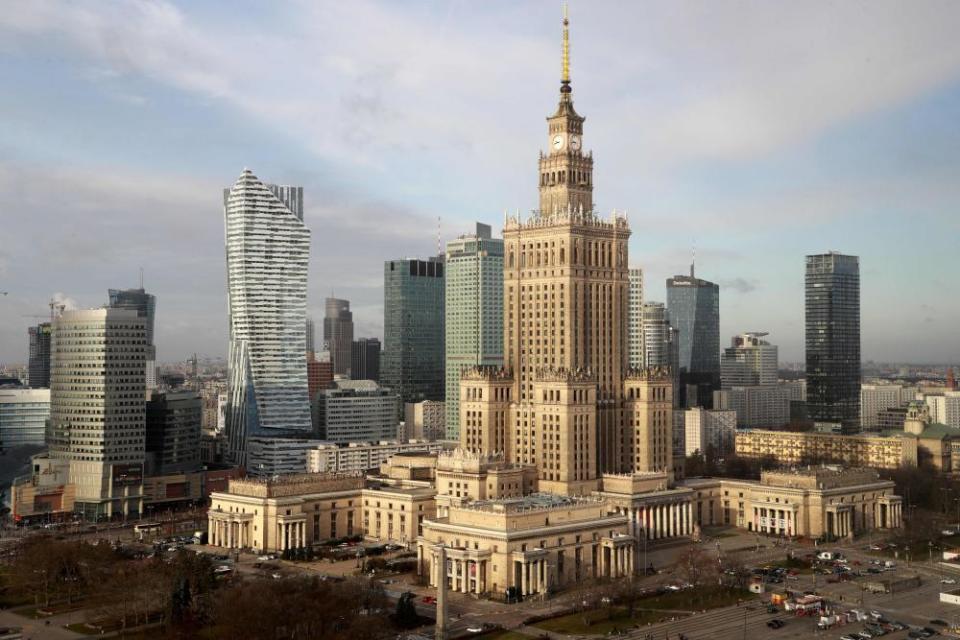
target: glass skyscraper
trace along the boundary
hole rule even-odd
[[[334,375],[350,376],[351,358],[351,351],[353,339],[354,327],[349,300],[333,298],[325,298],[325,315],[323,323],[323,337],[329,351]]]
[[[717,284],[695,277],[693,265],[689,276],[675,276],[667,280],[667,304],[670,324],[677,333],[681,402],[686,406],[710,406],[712,391],[720,388],[719,288]],[[696,398],[690,396],[696,392]]]
[[[109,308],[133,310],[137,312],[138,317],[144,318],[147,336],[148,350],[145,367],[146,374],[146,388],[151,389],[156,388],[156,348],[154,340],[154,334],[156,303],[156,297],[146,292],[143,288],[137,289],[108,289]]]
[[[31,388],[49,388],[50,382],[51,336],[51,323],[44,322],[28,329],[29,341],[28,383]]]
[[[831,252],[826,254],[806,256],[805,301],[807,408],[809,418],[816,422],[840,423],[843,431],[849,433],[860,429],[860,392],[861,370],[860,333],[860,282],[858,257]]]
[[[491,237],[491,227],[477,222],[475,234],[463,236],[446,244],[446,319],[445,323],[446,435],[448,439],[459,439],[459,396],[461,372],[466,368],[482,365],[503,366],[503,263],[504,247],[502,239]]]
[[[384,350],[381,366],[381,382],[400,396],[402,402],[418,402],[424,400],[445,400],[444,377],[445,267],[442,256],[427,260],[405,259],[387,261],[384,265]]]
[[[309,434],[312,430],[306,359],[306,301],[310,232],[303,223],[303,188],[264,184],[249,170],[245,169],[233,187],[224,191],[228,296],[230,334],[227,423],[229,453],[234,464],[245,464],[248,437],[269,435],[284,436]]]

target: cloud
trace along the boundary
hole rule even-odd
[[[722,280],[718,283],[722,290],[732,290],[738,293],[743,294],[749,293],[755,291],[758,287],[756,280],[737,277],[732,279]]]

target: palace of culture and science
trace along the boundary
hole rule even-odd
[[[664,368],[629,369],[627,347],[629,226],[624,215],[601,218],[593,207],[593,154],[584,151],[584,118],[575,111],[569,71],[568,21],[564,18],[561,86],[556,111],[547,118],[547,151],[539,157],[539,208],[526,220],[508,216],[504,223],[503,284],[504,366],[468,368],[460,377],[460,447],[441,453],[409,452],[393,455],[376,474],[316,474],[231,482],[229,491],[212,494],[209,524],[212,545],[279,552],[347,534],[417,548],[417,572],[432,586],[443,585],[463,593],[533,595],[594,578],[631,576],[640,568],[647,543],[697,536],[700,526],[725,525],[781,536],[851,535],[858,529],[900,527],[900,498],[894,495],[893,484],[867,469],[765,472],[759,481],[719,478],[675,479],[672,442],[673,376]]]
[[[548,152],[539,158],[539,207],[528,220],[506,219],[504,233],[504,369],[477,369],[464,375],[461,387],[461,446],[466,451],[487,455],[501,455],[508,462],[536,467],[540,491],[569,496],[589,495],[603,487],[604,476],[630,474],[655,475],[668,484],[672,466],[672,384],[667,370],[629,371],[627,354],[628,252],[629,227],[626,218],[615,213],[608,219],[600,218],[593,206],[593,157],[583,149],[584,118],[575,111],[568,68],[568,32],[565,20],[563,70],[557,111],[547,118]]]

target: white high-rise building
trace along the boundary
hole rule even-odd
[[[938,423],[953,427],[960,427],[960,391],[947,391],[943,393],[922,394],[923,401],[927,405],[932,423]]]
[[[54,321],[51,349],[50,427],[48,434],[49,456],[52,463],[69,469],[69,482],[76,486],[75,510],[89,521],[112,518],[117,515],[135,516],[142,512],[145,447],[145,364],[149,349],[144,318],[135,310],[106,308],[102,309],[64,312]]]
[[[701,408],[694,408],[686,411],[684,417],[685,455],[692,455],[698,451],[705,454],[712,448],[715,455],[720,456],[733,451],[737,420],[737,413],[732,410],[708,410]]]
[[[263,184],[253,173],[245,169],[231,189],[224,191],[230,337],[227,430],[230,457],[236,464],[245,464],[247,438],[254,436],[297,436],[310,434],[312,429],[308,390],[306,355],[306,301],[310,232],[303,223],[303,188]]]
[[[909,399],[904,397],[902,385],[894,384],[861,384],[861,428],[870,428],[879,426],[878,417],[880,413],[890,408],[900,407],[908,403]]]
[[[738,386],[776,385],[778,379],[778,348],[762,339],[768,333],[756,332],[749,332],[732,337],[730,348],[725,349],[721,357],[721,383],[723,390]]]
[[[718,409],[734,410],[737,415],[738,426],[745,428],[771,428],[780,427],[790,422],[791,390],[788,386],[778,385],[757,385],[741,387],[731,387],[713,392],[713,408]]]
[[[639,268],[631,268],[628,275],[629,281],[628,328],[628,357],[629,367],[633,369],[643,368],[644,364],[643,325],[643,271]]]
[[[647,367],[664,366],[669,366],[673,364],[671,360],[671,330],[668,312],[663,302],[644,302],[642,306],[642,334],[643,366]]]

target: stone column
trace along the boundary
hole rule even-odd
[[[693,520],[692,506],[692,502],[687,502],[686,507],[688,519],[688,535],[692,535],[694,531]]]
[[[417,544],[417,576],[422,575],[423,561],[423,552],[422,545]]]
[[[462,578],[462,593],[466,594],[469,593],[470,573],[470,569],[471,561],[466,559],[461,561],[463,571]]]
[[[521,594],[525,596],[528,595],[528,570],[529,566],[527,562],[523,561],[521,565]]]

